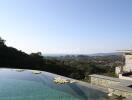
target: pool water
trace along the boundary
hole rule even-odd
[[[55,84],[53,81],[54,77],[56,77],[56,75],[47,72],[43,72],[40,74],[33,74],[31,70],[26,70],[22,72],[17,72],[16,70],[8,69],[0,69],[0,100],[107,100],[107,96],[106,94],[102,92],[91,88],[92,87],[87,87],[79,84],[77,83],[58,84]]]

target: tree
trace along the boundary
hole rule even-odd
[[[1,46],[5,45],[5,40],[0,37],[0,46]]]
[[[40,52],[36,52],[38,53],[31,53],[30,56],[36,58],[42,58],[43,59],[42,53]]]
[[[31,59],[33,66],[38,66],[36,67],[41,66],[44,64],[44,59],[41,52],[36,52],[38,53],[32,53],[29,55]]]

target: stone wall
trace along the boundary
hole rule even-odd
[[[108,93],[113,94],[120,96],[127,97],[132,96],[132,88],[128,87],[127,87],[125,83],[122,82],[127,82],[122,80],[121,79],[109,77],[100,75],[90,75],[91,79],[91,84],[97,85],[103,87],[107,88],[108,92]],[[129,86],[131,83],[132,85],[132,81],[128,81]],[[124,83],[125,85],[123,85]]]
[[[125,98],[132,96],[132,92],[118,89],[115,88],[117,87],[112,87],[108,88],[108,93],[111,93],[118,96],[127,97]]]
[[[124,76],[121,74],[119,74],[119,79],[129,80],[132,81],[132,77]]]
[[[126,72],[131,72],[132,70],[132,55],[125,55],[125,65],[123,67],[123,71]]]
[[[109,87],[109,85],[115,84],[119,83],[119,81],[115,81],[103,78],[93,77],[91,77],[91,83],[95,85],[98,85],[104,87]]]
[[[115,72],[118,77],[121,72],[121,66],[119,66],[115,68]]]

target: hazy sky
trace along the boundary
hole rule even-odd
[[[45,54],[46,53],[74,53],[85,54],[103,52],[113,52],[119,49],[132,49],[132,0],[0,0],[0,36],[5,39],[8,46],[12,46],[22,50],[28,53],[40,51]]]

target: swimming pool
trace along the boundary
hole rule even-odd
[[[42,72],[39,74],[33,74],[32,70],[25,70],[20,72],[16,70],[12,69],[0,69],[0,100],[107,100],[107,94],[97,90],[90,87],[85,86],[80,84],[81,83],[74,83],[58,84],[54,83],[53,80],[57,75],[50,73],[46,72]]]

